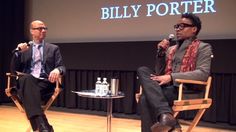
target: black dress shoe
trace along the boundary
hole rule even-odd
[[[167,132],[183,132],[181,128],[172,128],[172,129]]]
[[[154,132],[167,132],[171,130],[175,126],[177,121],[176,120],[173,116],[172,114],[168,113],[163,113],[165,114],[161,114],[159,120],[159,122],[157,122],[151,127],[151,131]]]
[[[28,120],[30,121],[31,127],[33,130],[33,131],[37,131],[38,129],[37,120],[36,122],[36,117],[32,117]]]
[[[54,130],[52,126],[50,124],[49,128],[50,132],[54,132]]]
[[[39,132],[54,132],[54,130],[52,126],[51,125],[49,126],[44,126],[44,124],[40,124],[39,128]]]
[[[54,130],[52,126],[51,125],[49,126],[45,126],[47,127],[43,126],[39,127],[39,132],[54,132]]]
[[[48,124],[50,123],[47,122],[47,119],[46,121],[44,116],[38,116],[37,118],[38,124],[39,132],[54,132],[54,130],[52,126]]]
[[[171,132],[182,132],[182,129],[178,121],[177,121],[176,125],[170,130],[168,131]]]

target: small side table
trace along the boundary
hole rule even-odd
[[[111,125],[112,109],[112,100],[115,99],[123,98],[125,97],[123,93],[121,92],[120,91],[118,95],[113,95],[101,96],[97,96],[95,95],[95,91],[93,90],[83,90],[81,91],[72,91],[72,92],[77,94],[78,96],[90,98],[101,99],[106,99],[107,101],[107,132],[111,132]]]

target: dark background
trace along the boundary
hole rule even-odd
[[[104,42],[82,43],[56,43],[60,47],[67,70],[67,74],[64,78],[64,90],[55,103],[54,106],[67,108],[91,110],[106,111],[106,104],[104,101],[91,99],[81,98],[70,92],[74,90],[93,89],[96,79],[98,76],[110,78],[115,77],[120,79],[120,90],[124,92],[126,96],[124,99],[118,99],[114,101],[114,112],[127,114],[127,115],[139,113],[138,106],[135,100],[135,93],[139,87],[136,75],[136,70],[139,66],[146,65],[144,66],[154,67],[155,53],[155,49],[158,42],[152,41],[147,41],[143,42],[140,41],[136,42]],[[212,73],[213,79],[210,96],[213,100],[213,105],[206,113],[203,118],[203,120],[213,122],[222,122],[235,125],[236,121],[236,72],[235,68],[236,64],[235,58],[236,54],[236,39],[219,40],[204,40],[205,42],[209,42],[213,48],[214,57],[212,65]],[[24,8],[24,0],[19,0],[17,1],[11,0],[1,1],[0,8],[1,41],[0,58],[0,102],[3,103],[11,102],[5,95],[4,90],[6,86],[6,78],[5,73],[9,71],[9,64],[11,56],[11,52],[16,46],[20,42],[28,41],[24,35],[24,23],[25,19]],[[187,118],[190,116],[184,116]]]

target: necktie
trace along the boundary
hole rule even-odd
[[[42,45],[36,45],[34,49],[34,60],[32,74],[34,77],[39,78],[40,76],[42,66],[41,62],[41,58],[40,47]]]

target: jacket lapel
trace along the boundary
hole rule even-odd
[[[43,49],[43,66],[46,62],[47,55],[49,51],[48,52],[49,47],[48,49],[48,43],[45,43]]]

